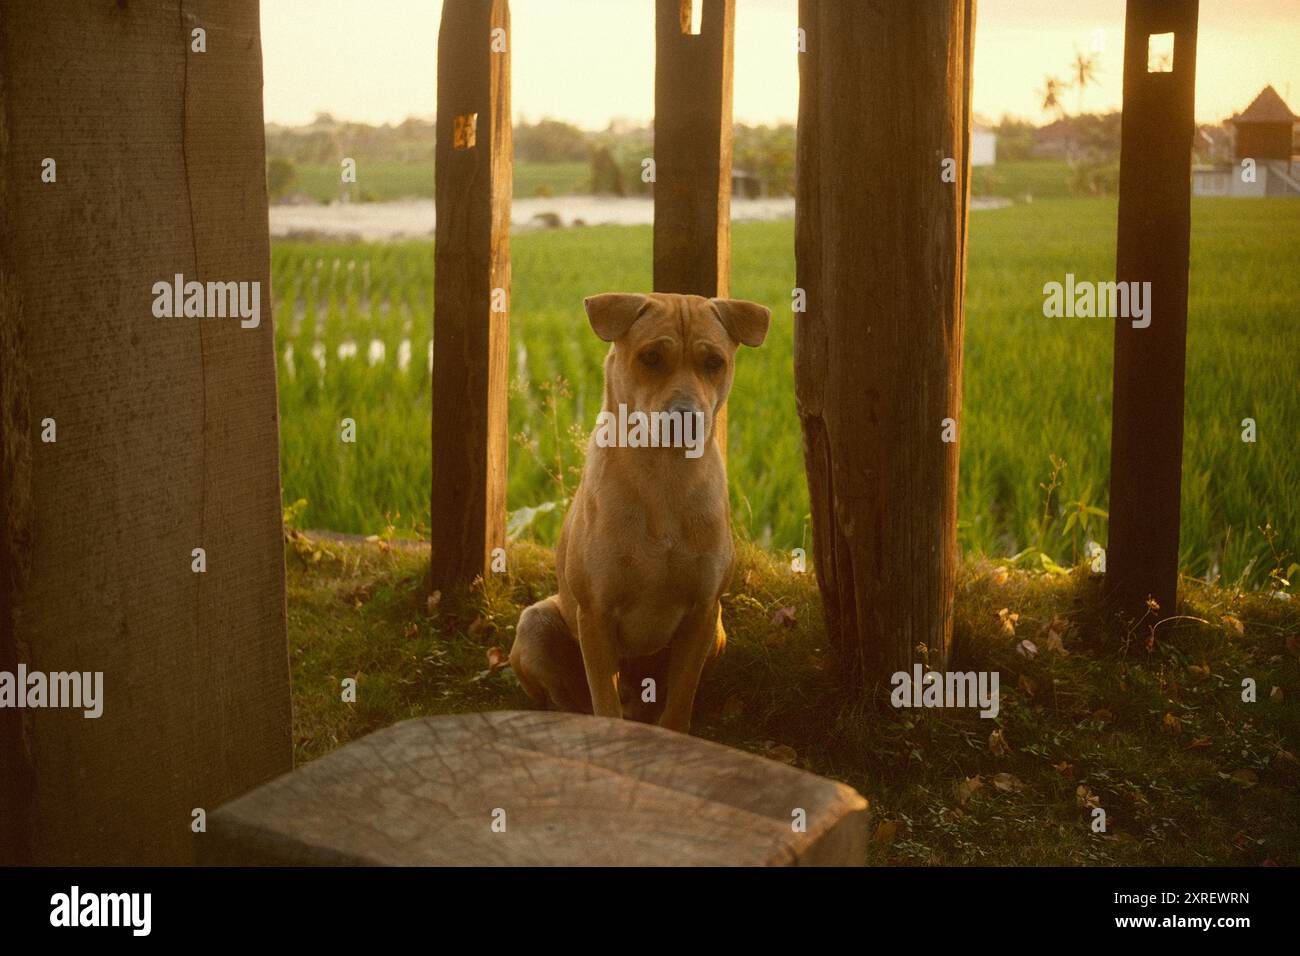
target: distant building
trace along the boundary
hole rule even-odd
[[[1243,112],[1235,115],[1224,124],[1231,136],[1231,162],[1198,166],[1193,169],[1193,194],[1202,196],[1277,197],[1300,198],[1300,157],[1297,153],[1297,133],[1300,129],[1300,116],[1296,116],[1271,85],[1265,88]]]
[[[993,166],[996,162],[996,149],[997,135],[995,130],[987,124],[977,120],[973,123],[971,135],[971,166]]]

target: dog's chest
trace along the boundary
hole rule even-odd
[[[664,536],[655,538],[628,538],[628,546],[621,555],[621,582],[616,610],[618,652],[623,657],[646,656],[657,652],[669,644],[688,614],[711,606],[718,597],[731,556],[730,539],[722,538],[714,548],[699,551],[694,541],[678,537]]]

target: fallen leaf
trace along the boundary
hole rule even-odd
[[[1005,585],[1009,579],[1009,572],[1007,568],[1003,567],[997,567],[990,573],[990,578],[993,583],[998,586]]]
[[[782,744],[773,744],[769,742],[770,745],[765,753],[769,758],[792,766],[796,761],[798,756],[796,751],[792,747]]]
[[[1011,748],[1005,739],[1002,729],[997,729],[992,732],[989,737],[988,744],[990,752],[995,756],[1008,756],[1011,752]]]
[[[1091,719],[1103,724],[1109,723],[1113,722],[1113,715],[1108,709],[1102,708],[1095,711],[1090,715]]]
[[[1012,774],[1006,772],[1002,772],[997,774],[992,778],[992,782],[995,788],[1004,792],[1009,792],[1023,789],[1024,785],[1022,781]]]
[[[882,820],[877,826],[872,836],[872,842],[881,845],[888,845],[892,843],[896,835],[899,825],[896,821]]]
[[[1221,616],[1221,621],[1239,636],[1244,635],[1244,624],[1240,619],[1233,615],[1226,614]]]
[[[1285,697],[1283,690],[1278,686],[1274,686],[1270,693],[1270,702],[1274,704],[1283,704]]]
[[[1233,836],[1230,841],[1235,848],[1244,851],[1250,847],[1252,840],[1248,834],[1244,831],[1239,830]]]
[[[1091,791],[1087,786],[1081,784],[1076,787],[1076,802],[1078,806],[1096,808],[1100,806],[1100,797]]]
[[[1230,779],[1239,784],[1247,788],[1254,787],[1258,782],[1258,778],[1255,772],[1247,768],[1239,768],[1230,775]]]
[[[1074,769],[1073,765],[1063,760],[1057,764],[1053,765],[1053,769],[1059,774],[1068,779],[1074,778]]]
[[[1009,609],[1004,607],[997,612],[998,617],[1000,621],[1000,627],[1002,635],[1008,637],[1014,637],[1016,633],[1015,627],[1020,617],[1018,613],[1009,611]]]
[[[1163,730],[1170,733],[1180,733],[1182,729],[1182,721],[1170,713],[1166,713],[1163,718],[1162,727]]]
[[[777,626],[792,627],[796,625],[796,608],[793,606],[787,606],[779,609],[775,612],[771,620],[772,624]]]
[[[1202,749],[1210,747],[1212,744],[1212,739],[1208,736],[1202,736],[1196,738],[1189,743],[1186,749]]]
[[[968,777],[954,784],[953,792],[958,804],[964,806],[976,792],[983,788],[983,780],[979,774],[974,777]]]

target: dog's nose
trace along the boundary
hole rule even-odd
[[[692,414],[698,411],[697,405],[691,398],[681,395],[676,395],[670,401],[667,407],[668,413],[676,413],[684,416]]]

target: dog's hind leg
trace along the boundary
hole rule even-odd
[[[592,707],[589,689],[579,645],[560,613],[557,596],[552,596],[525,609],[519,620],[510,654],[511,668],[531,700],[538,705],[579,713],[592,713]]]

